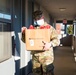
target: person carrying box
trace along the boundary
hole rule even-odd
[[[55,29],[55,28],[51,26],[51,25],[46,22],[45,22],[43,14],[43,12],[39,10],[35,11],[33,13],[34,24],[33,27],[31,25],[30,27],[36,29],[43,29],[47,28],[48,29],[49,27],[50,31],[50,35],[49,33],[50,37],[50,42],[43,41],[43,45],[44,43],[43,47],[43,51],[31,51],[32,57],[33,70],[32,71],[34,75],[54,75],[54,64],[53,66],[54,58],[53,47],[59,46],[60,42],[60,39],[58,38],[58,34]],[[25,32],[27,28],[26,27],[22,27],[22,40],[25,42],[24,38],[25,40]]]

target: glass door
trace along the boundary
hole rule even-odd
[[[12,48],[11,45],[12,47],[11,42],[11,24],[10,23],[6,23],[0,22],[0,62],[1,62],[11,57],[12,53],[11,50],[12,52]]]

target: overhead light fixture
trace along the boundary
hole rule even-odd
[[[65,8],[59,8],[60,11],[65,11],[67,9]]]

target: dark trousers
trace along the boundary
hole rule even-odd
[[[44,74],[42,70],[42,75],[54,75],[54,66],[55,65],[51,64],[47,66],[47,72],[45,73]]]

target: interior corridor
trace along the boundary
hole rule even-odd
[[[54,52],[55,58],[54,62],[55,68],[55,75],[76,75],[76,63],[74,59],[73,49],[72,51],[71,47],[59,47],[55,49]]]
[[[56,75],[76,75],[76,63],[74,59],[73,49],[72,51],[71,47],[58,47],[54,49],[54,53],[55,59],[54,60],[55,72],[54,70],[55,74]],[[28,75],[32,75],[34,74],[30,74]]]

